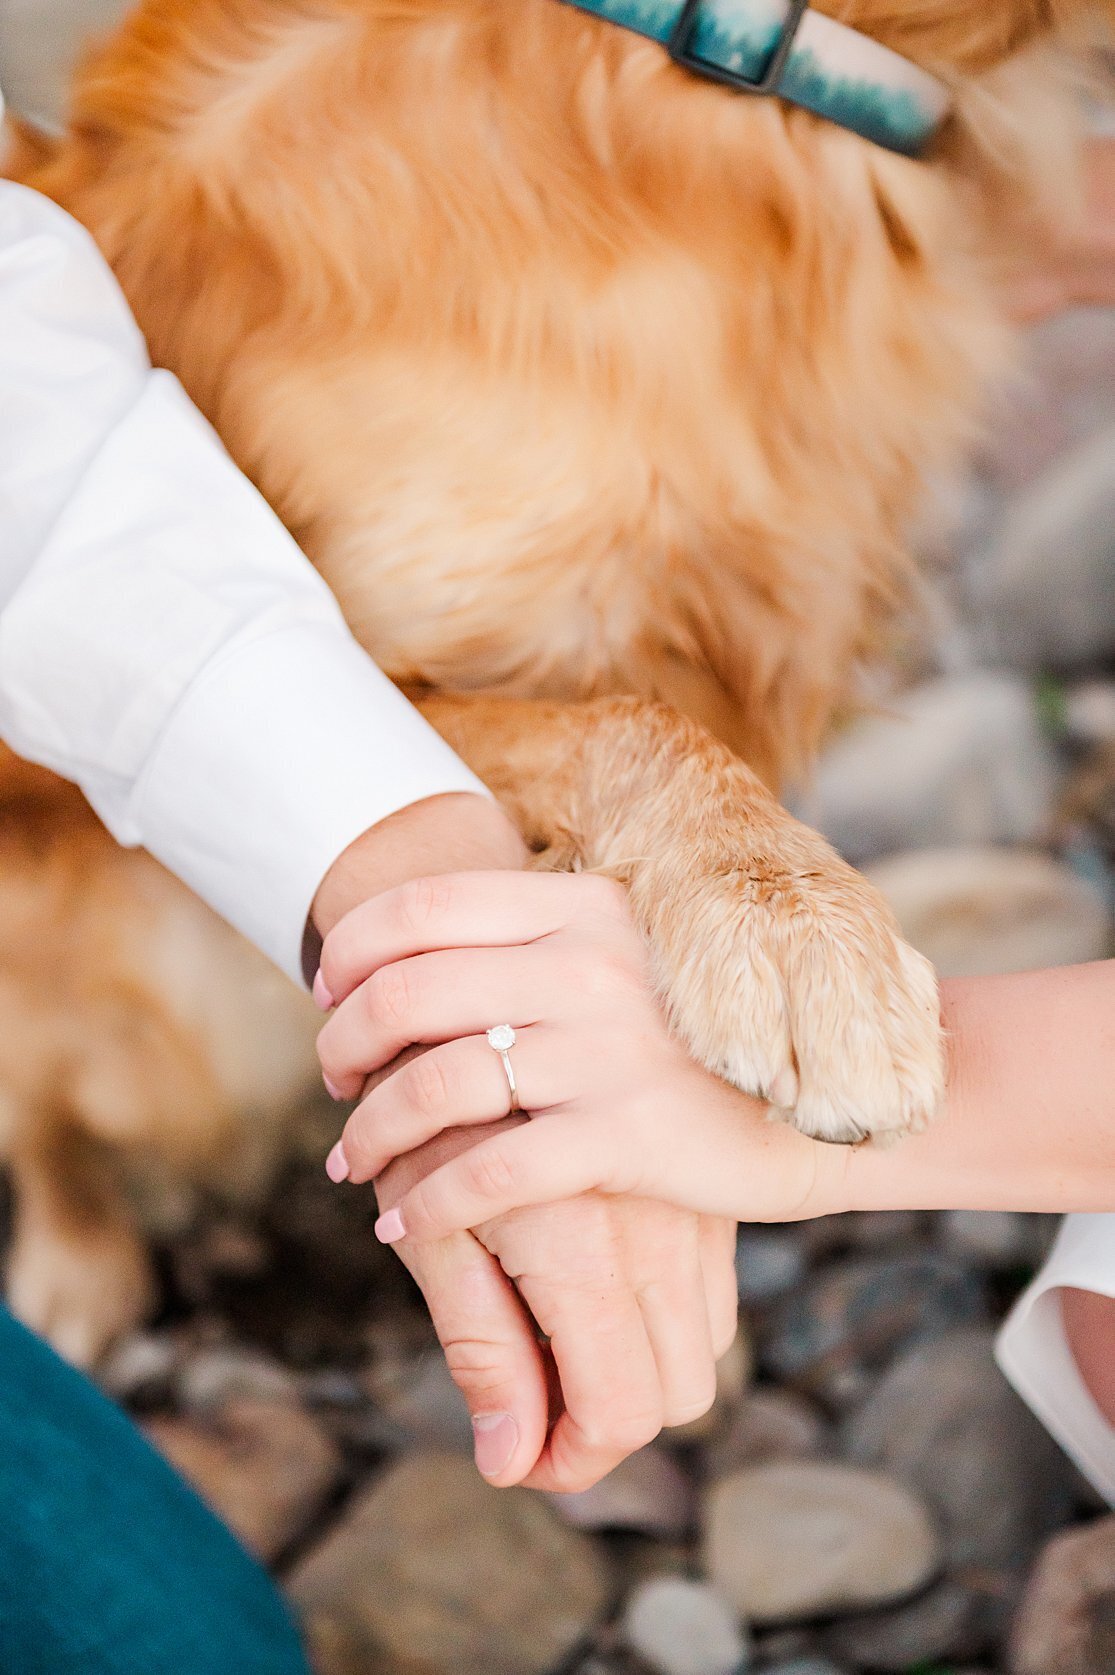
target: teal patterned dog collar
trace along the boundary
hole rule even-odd
[[[870,37],[809,7],[806,0],[567,0],[570,4],[661,43],[678,63],[697,74],[745,92],[771,94],[808,109],[888,149],[910,156],[919,156],[940,126],[949,108],[949,93],[935,77]]]

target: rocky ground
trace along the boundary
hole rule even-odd
[[[685,1432],[666,1435],[586,1495],[553,1499],[487,1488],[472,1470],[468,1421],[405,1275],[370,1236],[371,1207],[328,1186],[320,1162],[337,1115],[309,1115],[303,1151],[265,1211],[250,1222],[212,1209],[165,1244],[168,1309],[158,1325],[121,1347],[103,1376],[158,1443],[275,1571],[304,1617],[320,1675],[847,1675],[876,1670],[925,1675],[1112,1675],[1115,1670],[1115,1523],[1004,1383],[991,1358],[995,1328],[1055,1231],[1048,1218],[967,1213],[881,1215],[740,1231],[738,1267],[743,1326],[713,1414]],[[1111,953],[1115,851],[1115,315],[1068,317],[1035,334],[1033,381],[1005,398],[990,443],[965,481],[943,486],[925,534],[926,610],[877,713],[835,744],[800,807],[884,886],[911,936],[948,973],[1011,969]]]
[[[102,1379],[277,1575],[304,1618],[319,1675],[846,1675],[875,1671],[930,1675],[1115,1675],[1115,1525],[995,1370],[994,1328],[1040,1260],[1054,1229],[1043,1217],[891,1214],[741,1231],[738,1263],[743,1326],[710,1417],[662,1438],[586,1495],[554,1499],[487,1488],[471,1468],[468,1420],[402,1268],[373,1241],[367,1196],[332,1189],[320,1167],[337,1112],[308,1113],[302,1150],[264,1210],[249,1218],[213,1206],[183,1223],[160,1251],[168,1303],[158,1323],[118,1348]],[[1115,839],[1115,314],[1067,316],[1033,335],[1033,379],[1004,396],[987,447],[964,480],[943,484],[920,541],[928,581],[923,615],[876,714],[837,742],[799,806],[889,893],[910,936],[948,973],[1004,970],[1111,953]],[[50,113],[76,35],[119,8],[120,0],[0,0],[0,67],[16,103]]]

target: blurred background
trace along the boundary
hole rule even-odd
[[[471,1469],[471,1430],[417,1298],[397,1261],[374,1242],[366,1194],[335,1192],[320,1165],[337,1125],[335,1108],[307,1111],[300,1151],[264,1208],[248,1214],[194,1201],[164,1208],[160,1260],[168,1304],[157,1322],[119,1346],[98,1376],[285,1584],[305,1615],[321,1675],[851,1675],[872,1670],[928,1675],[1115,1675],[1115,1523],[1010,1391],[991,1359],[995,1326],[1041,1260],[1055,1229],[1049,1218],[967,1212],[836,1217],[800,1227],[742,1229],[737,1257],[743,1323],[712,1413],[687,1430],[669,1433],[587,1494],[551,1500],[488,1489]],[[1111,953],[1115,890],[1115,312],[1072,312],[1030,331],[1026,379],[997,395],[985,443],[964,474],[941,484],[917,538],[925,579],[924,612],[899,665],[877,685],[878,713],[837,740],[797,808],[883,887],[910,937],[946,974],[986,972],[1085,960]],[[68,67],[81,42],[123,10],[119,0],[0,0],[0,80],[14,109],[57,118]]]

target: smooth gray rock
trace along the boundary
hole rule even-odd
[[[710,1478],[719,1478],[740,1467],[770,1460],[811,1458],[824,1454],[830,1446],[829,1428],[815,1406],[793,1391],[763,1388],[752,1392],[733,1417],[726,1431],[707,1446],[704,1455],[705,1470]]]
[[[548,1498],[565,1520],[579,1528],[633,1530],[668,1538],[680,1537],[694,1526],[696,1519],[696,1498],[691,1480],[670,1452],[652,1444],[629,1456],[596,1484],[580,1493],[555,1493]]]
[[[195,1417],[154,1416],[143,1425],[148,1437],[253,1553],[265,1561],[274,1560],[307,1530],[341,1479],[342,1461],[334,1444],[315,1418],[287,1402],[240,1396],[229,1398],[221,1408]]]
[[[1115,650],[1115,424],[1111,423],[1060,456],[1010,503],[987,544],[972,557],[968,571],[970,603],[983,631],[978,638],[982,649],[1013,668],[1072,669],[1098,662]]]
[[[737,1238],[736,1269],[740,1301],[747,1306],[761,1306],[793,1289],[804,1276],[807,1264],[804,1242],[797,1230],[742,1227]]]
[[[970,1267],[925,1248],[902,1255],[845,1258],[819,1270],[764,1318],[758,1338],[760,1364],[776,1378],[839,1406],[863,1395],[867,1375],[917,1340],[939,1336],[957,1326],[985,1319],[987,1310],[983,1283]]]
[[[845,1675],[834,1663],[830,1663],[828,1658],[790,1658],[788,1663],[764,1663],[763,1668],[763,1675]]]
[[[965,1656],[982,1649],[986,1637],[983,1628],[986,1600],[979,1592],[946,1576],[906,1604],[844,1618],[825,1630],[825,1647],[858,1671],[904,1672],[959,1655]]]
[[[734,1675],[747,1666],[747,1641],[737,1614],[709,1584],[680,1577],[661,1577],[648,1580],[634,1590],[625,1606],[620,1627],[625,1642],[659,1675]]]
[[[406,1353],[395,1347],[381,1351],[363,1375],[362,1382],[377,1409],[413,1441],[432,1449],[448,1449],[471,1457],[474,1439],[468,1407],[449,1370],[444,1354],[438,1346],[425,1347]]]
[[[1039,842],[1048,828],[1056,780],[1055,758],[1039,727],[1033,692],[1025,681],[1003,673],[977,672],[933,679],[893,699],[886,714],[858,720],[826,749],[811,788],[797,803],[804,818],[821,829],[847,857],[858,863],[907,849],[959,844],[1021,844]]]
[[[762,1675],[843,1675],[843,1671],[826,1657],[806,1656],[764,1665]]]
[[[874,1392],[844,1424],[843,1438],[848,1458],[893,1473],[918,1490],[937,1517],[948,1565],[957,1572],[968,1570],[999,1577],[1004,1589],[1069,1510],[1071,1478],[1064,1456],[1004,1379],[993,1360],[993,1330],[969,1327],[911,1348],[882,1376]]]
[[[196,1349],[186,1357],[178,1376],[178,1399],[188,1412],[199,1413],[220,1408],[231,1400],[240,1398],[295,1403],[298,1398],[298,1381],[295,1375],[279,1362],[260,1352],[243,1345],[228,1343]]]
[[[1044,1549],[1031,1575],[1011,1636],[1009,1667],[1012,1675],[1111,1675],[1115,1668],[1115,1515],[1060,1534]]]
[[[1078,745],[1104,745],[1115,744],[1115,681],[1108,679],[1092,679],[1079,682],[1065,693],[1064,706],[1064,726],[1068,737]]]
[[[396,1464],[351,1503],[339,1521],[289,1578],[288,1591],[305,1624],[313,1665],[319,1675],[349,1675],[373,1670],[380,1675],[543,1675],[562,1663],[603,1617],[611,1593],[606,1563],[591,1538],[566,1526],[541,1496],[521,1489],[497,1490],[484,1483],[470,1463],[453,1453],[413,1453]]]
[[[843,1464],[799,1461],[770,1463],[737,1471],[712,1485],[707,1496],[704,1553],[706,1571],[713,1584],[750,1623],[811,1618],[825,1612],[850,1610],[902,1598],[925,1584],[938,1568],[939,1544],[932,1521],[921,1499],[891,1477]]]
[[[968,1210],[945,1211],[940,1218],[940,1239],[946,1249],[991,1269],[1019,1269],[1038,1266],[1044,1258],[1059,1226],[1060,1218],[1046,1215]]]
[[[1075,871],[1042,853],[1002,848],[965,846],[905,852],[877,863],[866,871],[894,910],[906,938],[927,957],[943,977],[1017,971],[1088,961],[1106,956],[1111,944],[1111,921],[1104,896]]]

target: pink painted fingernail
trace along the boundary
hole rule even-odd
[[[376,1238],[383,1244],[393,1244],[405,1236],[406,1228],[402,1213],[397,1209],[391,1209],[379,1217],[375,1224],[374,1230]]]
[[[338,1141],[330,1152],[326,1160],[325,1167],[326,1172],[331,1181],[338,1184],[347,1179],[350,1172],[349,1164],[341,1141]]]
[[[323,1082],[325,1087],[331,1098],[337,1101],[341,1101],[344,1097],[341,1091],[333,1081],[328,1076],[323,1073]]]
[[[480,1474],[486,1477],[497,1477],[510,1462],[519,1441],[519,1427],[510,1413],[479,1414],[473,1417],[475,1463]]]
[[[320,968],[319,968],[315,976],[312,988],[312,997],[317,1006],[324,1012],[332,1009],[334,1005],[333,997],[327,987]]]

